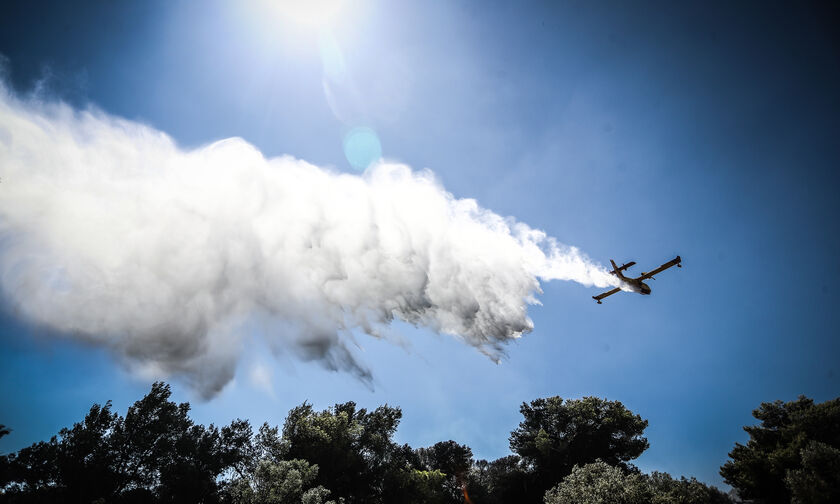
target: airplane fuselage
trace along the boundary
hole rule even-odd
[[[627,277],[619,273],[618,275],[623,284],[630,288],[634,292],[644,295],[648,295],[651,293],[651,289],[649,285],[640,280]]]
[[[622,272],[628,268],[636,264],[636,262],[632,261],[619,266],[611,258],[610,262],[613,269],[609,273],[616,276],[620,280],[620,285],[612,289],[597,296],[592,296],[600,305],[603,299],[623,290],[627,290],[648,296],[651,292],[651,287],[642,281],[649,278],[653,279],[655,275],[673,266],[681,267],[681,258],[678,254],[674,259],[647,273],[643,272],[638,278],[632,278],[625,276]]]

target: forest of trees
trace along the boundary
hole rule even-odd
[[[552,396],[521,405],[522,421],[509,437],[512,454],[494,461],[475,460],[469,447],[450,440],[419,449],[392,441],[402,416],[401,409],[383,405],[369,412],[350,401],[319,412],[306,402],[290,411],[282,427],[264,424],[255,431],[247,420],[236,420],[223,427],[199,425],[189,419],[189,404],[170,402],[170,386],[156,382],[149,393],[119,416],[109,404],[93,406],[83,420],[48,440],[0,457],[0,502],[103,503],[298,503],[309,504],[344,503],[536,503],[555,504],[732,503],[732,497],[693,478],[674,478],[665,473],[642,474],[631,462],[649,447],[643,432],[649,423],[616,401],[587,397],[574,401]],[[753,413],[760,425],[744,427],[751,437],[746,445],[736,444],[720,473],[741,498],[768,503],[840,503],[840,398],[818,404],[802,396],[795,402],[764,403]],[[9,433],[10,428],[0,425],[0,437]]]

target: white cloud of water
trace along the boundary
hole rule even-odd
[[[456,337],[498,360],[507,342],[533,329],[526,310],[540,291],[540,281],[567,280],[602,287],[616,283],[606,270],[575,248],[562,245],[540,231],[481,207],[473,199],[458,199],[444,189],[431,172],[380,161],[360,175],[333,172],[287,156],[268,159],[243,139],[233,138],[185,151],[163,132],[92,109],[79,111],[63,103],[23,99],[0,87],[0,284],[6,301],[31,320],[75,338],[102,345],[147,374],[183,377],[209,398],[232,379],[246,338],[243,327],[256,317],[273,321],[274,330],[266,334],[270,346],[354,375],[370,383],[372,371],[353,353],[353,330],[378,336],[394,318]]]

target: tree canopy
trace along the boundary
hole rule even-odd
[[[171,391],[168,385],[158,382],[145,397],[130,407],[125,417],[112,412],[110,403],[93,405],[83,421],[61,431],[47,442],[40,442],[5,457],[5,471],[0,482],[4,490],[3,498],[11,502],[47,501],[56,502],[93,502],[100,499],[109,502],[157,501],[162,502],[216,502],[220,500],[220,487],[216,480],[226,472],[240,469],[246,462],[251,429],[247,421],[238,420],[223,428],[198,426],[188,417],[189,404],[169,402]]]
[[[474,460],[472,449],[451,439],[416,449],[393,440],[403,414],[399,408],[386,405],[369,410],[347,401],[319,411],[307,402],[292,409],[281,427],[264,424],[255,432],[247,420],[236,420],[223,427],[198,425],[189,418],[190,404],[172,402],[170,386],[156,382],[147,395],[129,407],[123,417],[112,410],[111,402],[93,405],[83,419],[49,439],[0,457],[0,503],[54,502],[141,503],[320,504],[385,503],[428,504],[581,503],[720,504],[732,502],[726,494],[693,478],[674,478],[665,473],[644,474],[629,463],[649,446],[642,434],[648,423],[619,402],[590,397],[568,400],[557,397],[538,399],[521,405],[522,420],[509,437],[512,454],[495,460]],[[736,445],[721,473],[743,496],[771,502],[824,503],[840,501],[840,450],[838,446],[838,399],[817,405],[805,397],[791,403],[764,403],[754,414],[762,424],[745,428],[752,438],[746,445]],[[786,493],[782,499],[766,496],[781,487]],[[0,424],[0,437],[10,430]]]
[[[421,467],[426,471],[438,471],[443,475],[442,487],[445,500],[451,502],[463,502],[463,490],[477,484],[471,484],[471,476],[470,471],[474,463],[472,451],[468,446],[459,444],[452,440],[439,442],[428,448],[420,448],[416,450]]]
[[[582,466],[574,466],[570,474],[559,484],[547,492],[544,500],[545,504],[648,504],[652,501],[653,493],[642,475],[634,473],[628,473],[619,468],[599,460]]]
[[[817,404],[811,399],[801,396],[796,400],[789,402],[776,401],[762,403],[759,408],[753,411],[753,416],[760,421],[759,425],[747,426],[743,429],[750,435],[746,445],[737,443],[729,455],[730,459],[721,468],[720,473],[726,482],[734,487],[742,498],[760,500],[770,504],[791,502],[793,489],[803,502],[818,502],[807,499],[810,481],[818,488],[822,485],[827,488],[832,486],[837,493],[837,479],[821,474],[820,467],[824,464],[836,463],[836,451],[840,446],[840,398]]]
[[[288,504],[295,503],[318,504],[335,504],[335,501],[324,501],[330,494],[329,490],[320,485],[315,485],[318,472],[318,467],[300,459],[271,461],[267,459],[261,459],[247,476],[235,480],[230,486],[228,493],[229,500],[234,504]]]
[[[627,462],[638,457],[649,445],[647,439],[641,435],[649,423],[626,408],[621,402],[591,397],[574,400],[565,400],[557,396],[521,404],[520,410],[524,418],[509,438],[511,450],[520,456],[526,466],[533,474],[532,488],[527,492],[532,495],[529,500],[534,501],[570,473],[575,465],[582,465],[599,460],[614,466],[627,467]]]
[[[788,470],[785,481],[791,493],[793,504],[824,504],[840,502],[840,449],[828,445],[817,441],[810,441],[806,447],[800,452],[802,459],[802,468]]]
[[[545,504],[725,504],[731,502],[727,495],[715,488],[701,483],[694,478],[688,479],[683,477],[678,480],[665,473],[655,472],[649,475],[622,469],[599,460],[582,466],[575,466],[570,474],[559,484],[547,492],[544,500]]]
[[[286,457],[307,460],[319,466],[317,482],[331,489],[337,497],[345,499],[348,503],[359,502],[381,502],[385,489],[383,482],[392,470],[407,470],[411,465],[406,453],[391,440],[402,416],[402,410],[385,405],[369,412],[365,409],[359,409],[354,402],[347,402],[319,412],[306,403],[291,410],[283,427],[283,439]]]

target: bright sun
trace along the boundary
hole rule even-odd
[[[311,28],[324,28],[331,25],[340,12],[345,0],[263,0],[263,3],[267,5],[281,17],[296,24]]]

